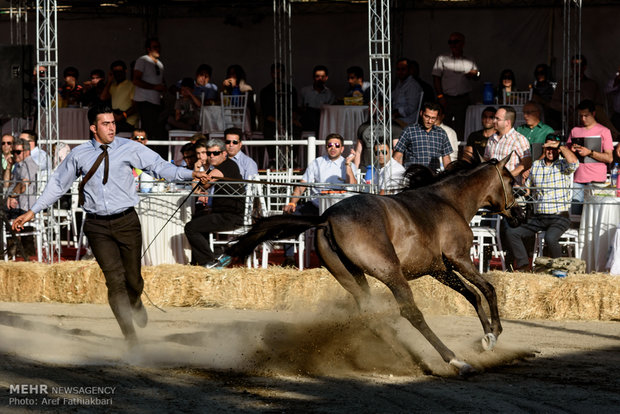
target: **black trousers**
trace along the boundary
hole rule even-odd
[[[132,315],[132,309],[139,301],[143,290],[144,284],[141,274],[141,253],[142,239],[141,226],[136,212],[132,211],[126,215],[113,220],[93,218],[86,218],[84,225],[84,232],[87,237],[93,253],[104,274],[108,291],[109,304],[126,339],[135,339],[136,335]]]
[[[233,230],[243,225],[243,217],[237,214],[221,213],[209,213],[195,217],[185,225],[185,234],[191,246],[192,254],[191,264],[202,266],[213,261],[216,257],[210,247],[208,238],[210,233],[221,231]]]

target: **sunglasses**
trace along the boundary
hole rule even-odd
[[[386,150],[378,150],[374,153],[376,153],[376,155],[387,155],[388,151]]]
[[[207,156],[217,156],[221,155],[223,151],[208,151],[206,152]]]
[[[147,139],[143,136],[136,136],[131,139],[141,141]]]
[[[14,144],[10,141],[2,141],[2,145],[11,145]]]
[[[22,152],[22,150],[13,150],[12,153],[14,155],[20,155]]]
[[[328,148],[334,148],[332,147],[339,148],[341,147],[341,144],[339,143],[329,143],[325,146]]]
[[[227,140],[224,142],[228,145],[230,144],[234,145],[238,145],[239,143],[239,141],[237,140]]]

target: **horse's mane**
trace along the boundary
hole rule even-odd
[[[417,164],[413,164],[407,168],[403,176],[404,190],[414,189],[427,186],[438,182],[448,177],[462,173],[462,172],[476,169],[482,165],[491,164],[496,164],[498,161],[494,159],[482,164],[473,164],[464,160],[458,160],[451,163],[447,166],[445,170],[438,173],[433,172],[431,169],[425,166]]]

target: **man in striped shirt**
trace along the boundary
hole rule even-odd
[[[508,249],[513,253],[516,263],[515,270],[529,270],[529,263],[528,254],[523,241],[541,231],[545,231],[545,243],[549,251],[548,255],[553,258],[561,257],[562,253],[559,240],[562,235],[569,227],[570,223],[568,211],[570,206],[572,181],[572,176],[579,165],[577,157],[572,151],[560,143],[560,139],[557,135],[549,134],[543,146],[544,157],[534,162],[532,166],[530,175],[526,181],[526,187],[532,187],[530,191],[535,201],[533,208],[533,215],[522,225],[514,228],[506,227],[506,237],[508,244]],[[564,157],[560,159],[560,153]]]

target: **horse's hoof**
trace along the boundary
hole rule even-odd
[[[481,343],[484,350],[487,351],[491,350],[495,347],[497,340],[494,334],[492,333],[488,333],[481,339]]]
[[[462,377],[467,377],[475,374],[478,372],[472,366],[465,362],[455,359],[450,360],[450,364],[457,368],[459,371],[459,375]]]

